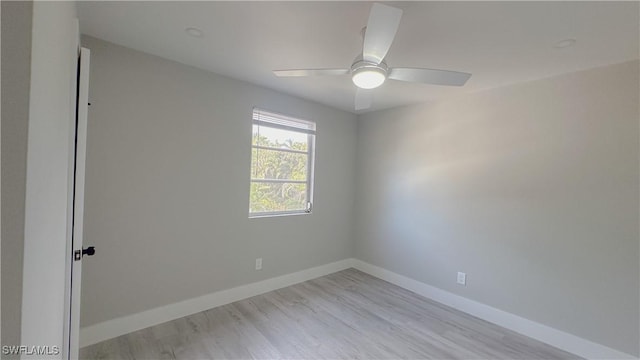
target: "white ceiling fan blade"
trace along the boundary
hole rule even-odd
[[[297,77],[308,76],[331,75],[344,75],[349,74],[350,71],[347,69],[294,69],[290,70],[274,70],[273,72],[276,76],[281,77]]]
[[[438,85],[457,86],[463,86],[471,76],[471,74],[467,73],[443,70],[415,68],[392,68],[389,73],[388,78],[398,80],[410,82],[415,82]]]
[[[370,108],[372,104],[373,90],[369,90],[358,88],[356,89],[355,100],[355,110],[362,110]]]
[[[402,14],[402,10],[392,7],[377,3],[373,3],[365,32],[363,47],[363,59],[378,64],[384,59],[393,41],[399,25]]]

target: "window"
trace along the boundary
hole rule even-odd
[[[310,213],[312,207],[315,128],[315,123],[254,108],[253,115],[249,217]]]

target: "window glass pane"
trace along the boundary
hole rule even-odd
[[[266,112],[254,108],[252,130],[251,165],[250,200],[249,217],[253,214],[260,216],[272,213],[277,214],[298,213],[306,211],[308,202],[312,201],[311,196],[313,185],[312,175],[315,131],[315,123],[298,119],[285,115]]]
[[[308,155],[283,151],[253,148],[252,150],[251,179],[265,179],[300,180],[305,181],[307,178],[307,167]]]
[[[307,151],[308,147],[308,135],[304,133],[268,127],[266,126],[260,126],[253,124],[253,130],[252,145],[265,146],[267,147],[293,149],[298,150]]]
[[[307,187],[306,183],[263,183],[251,182],[250,201],[250,213],[261,212],[285,211],[306,210],[306,199]]]

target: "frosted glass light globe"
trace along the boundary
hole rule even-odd
[[[373,67],[363,67],[354,71],[352,75],[352,80],[355,85],[360,88],[365,89],[372,89],[378,87],[383,84],[386,79],[386,75],[384,71],[380,69]]]

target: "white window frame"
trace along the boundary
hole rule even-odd
[[[273,148],[255,145],[251,139],[251,149],[266,149],[272,151],[292,152],[294,153],[307,154],[307,176],[306,181],[302,181],[271,179],[254,179],[250,173],[250,183],[249,189],[251,192],[251,184],[255,182],[272,183],[284,182],[289,183],[306,183],[306,200],[307,204],[306,209],[281,211],[251,212],[251,203],[249,200],[249,218],[272,217],[277,216],[298,215],[311,214],[313,209],[314,179],[315,149],[316,126],[315,122],[294,117],[257,108],[253,108],[252,113],[252,130],[254,125],[265,127],[275,128],[289,131],[307,134],[307,152],[294,150]],[[252,156],[250,164],[254,161]]]

